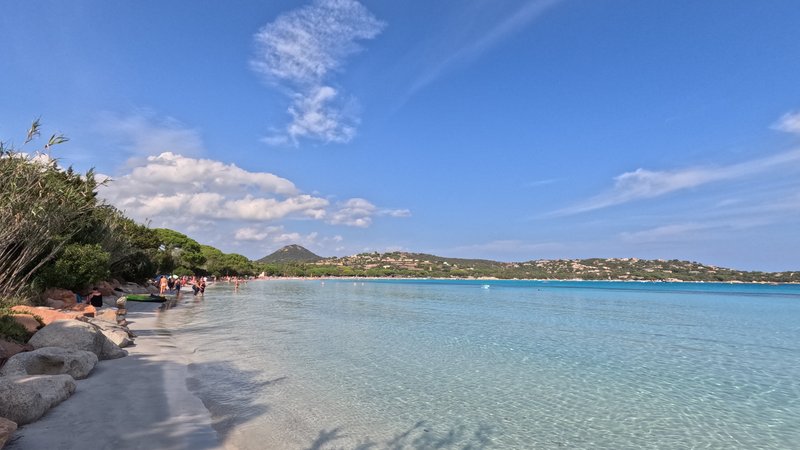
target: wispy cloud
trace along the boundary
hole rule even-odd
[[[534,0],[527,2],[481,36],[461,46],[435,64],[426,72],[414,82],[409,91],[409,96],[427,86],[458,64],[464,64],[474,60],[509,36],[517,32],[541,16],[547,11],[563,0]]]
[[[397,218],[410,216],[410,211],[407,209],[380,209],[370,202],[362,198],[352,198],[338,205],[338,208],[328,216],[327,220],[330,224],[339,225],[344,225],[358,227],[368,227],[372,222],[374,216],[388,216]]]
[[[253,242],[265,242],[282,245],[293,243],[308,246],[317,244],[319,233],[313,232],[307,234],[303,234],[296,232],[289,232],[285,230],[283,226],[272,226],[268,227],[246,227],[237,229],[234,234],[234,239],[238,241]],[[335,238],[326,238],[326,240],[335,240]]]
[[[264,142],[275,145],[290,143],[297,144],[299,138],[310,138],[328,142],[347,142],[353,138],[359,118],[348,105],[354,100],[345,100],[339,91],[330,85],[331,74],[341,70],[347,57],[360,50],[357,41],[372,39],[380,33],[385,24],[377,19],[360,2],[353,0],[315,0],[312,4],[284,13],[255,34],[256,54],[251,61],[251,67],[269,81],[290,90],[293,104],[287,109],[293,120],[283,132],[264,138]]]
[[[561,180],[557,179],[541,179],[543,180],[538,180],[526,182],[521,185],[525,188],[531,188],[543,186],[555,183]]]
[[[632,172],[627,172],[615,177],[614,187],[610,191],[596,196],[576,205],[555,211],[550,216],[563,216],[591,211],[643,199],[654,198],[674,192],[688,189],[711,183],[748,177],[766,172],[800,162],[800,150],[793,150],[768,157],[726,166],[705,168],[692,168],[670,171],[652,171],[640,168]]]
[[[623,232],[619,235],[622,240],[626,242],[640,244],[640,243],[661,242],[666,242],[676,240],[683,240],[695,235],[699,232],[717,228],[717,224],[701,223],[680,223],[676,224],[670,224],[633,232]]]
[[[796,134],[800,134],[800,112],[788,112],[781,117],[775,124],[773,124],[772,128],[777,130]]]
[[[97,120],[96,131],[103,135],[110,145],[123,149],[131,155],[140,156],[158,155],[165,152],[169,152],[192,156],[199,156],[205,152],[200,132],[187,126],[173,117],[159,118],[150,110],[141,110],[136,113],[127,115],[121,115],[107,112],[101,114]]]

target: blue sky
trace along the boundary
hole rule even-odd
[[[326,256],[372,251],[402,250],[513,261],[546,258],[623,257],[682,259],[751,270],[800,270],[800,5],[795,1],[678,1],[598,0],[386,1],[320,0],[255,2],[57,1],[3,2],[0,6],[0,139],[20,143],[31,120],[41,116],[45,132],[62,132],[71,138],[52,155],[80,169],[92,168],[114,179],[101,195],[136,219],[173,228],[221,249],[257,258],[292,242]]]

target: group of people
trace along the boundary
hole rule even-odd
[[[195,296],[199,294],[204,294],[206,283],[206,277],[186,277],[188,276],[178,277],[168,276],[162,275],[160,278],[158,283],[159,287],[159,294],[163,295],[168,292],[175,292],[178,297],[180,294],[181,288],[187,284],[191,284]]]

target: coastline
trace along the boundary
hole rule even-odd
[[[800,282],[777,282],[755,281],[738,281],[740,280],[722,281],[682,280],[678,279],[660,280],[607,279],[559,278],[509,278],[487,277],[397,277],[385,276],[381,277],[333,276],[322,276],[318,277],[310,276],[297,276],[283,277],[268,276],[264,277],[257,277],[253,280],[342,280],[353,281],[376,280],[406,280],[421,281],[428,280],[445,281],[449,280],[458,281],[524,281],[547,282],[599,282],[608,283],[612,282],[617,283],[656,283],[656,284],[667,283],[712,284],[775,285],[800,285]]]
[[[159,304],[129,302],[127,319],[131,330],[137,335],[134,345],[127,347],[128,356],[114,360],[100,361],[87,379],[76,381],[77,389],[71,397],[51,410],[39,420],[19,428],[5,448],[12,450],[51,448],[82,450],[87,448],[108,449],[150,449],[211,449],[222,448],[217,432],[212,427],[212,416],[201,401],[187,388],[189,358],[183,350],[177,346],[169,330],[161,326]]]

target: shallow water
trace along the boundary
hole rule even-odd
[[[800,286],[640,283],[486,281],[250,281],[237,291],[223,282],[208,290],[204,299],[187,296],[181,306],[163,314],[163,324],[173,329],[180,344],[193,352],[189,384],[216,417],[217,429],[229,446],[247,448],[797,448],[800,433]]]

